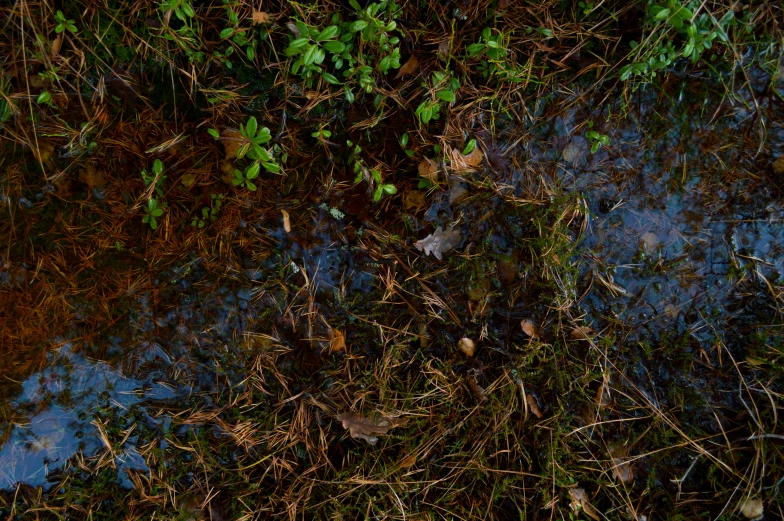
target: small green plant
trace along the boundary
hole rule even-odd
[[[431,94],[429,98],[422,101],[414,113],[424,125],[432,120],[439,119],[440,115],[440,110],[442,102],[450,103],[456,101],[456,92],[460,86],[459,81],[453,76],[451,71],[436,71],[432,73],[430,88],[423,80],[422,87],[429,90]]]
[[[397,193],[397,189],[392,183],[384,183],[381,173],[378,169],[368,169],[360,155],[362,148],[358,145],[354,145],[351,141],[347,141],[347,145],[352,149],[350,160],[353,164],[354,171],[356,175],[355,182],[357,184],[363,181],[367,181],[373,193],[373,199],[376,203],[381,199],[384,194],[392,195]]]
[[[409,134],[407,133],[403,133],[405,134],[402,134],[399,141],[401,146],[404,150],[404,153],[410,158],[414,157],[414,151],[410,149],[407,148],[409,143]]]
[[[72,33],[77,33],[77,28],[75,24],[75,20],[67,19],[61,10],[57,10],[54,16],[54,19],[57,24],[55,28],[55,33],[62,33],[66,30]]]
[[[252,31],[248,31],[239,27],[240,23],[238,15],[234,9],[237,5],[237,2],[233,0],[222,0],[226,8],[229,25],[220,31],[220,37],[229,41],[229,45],[222,55],[220,52],[215,52],[215,56],[219,58],[223,58],[223,63],[228,68],[232,68],[232,63],[228,58],[234,51],[234,45],[245,49],[245,55],[249,61],[253,61],[255,57],[255,43],[252,36]]]
[[[469,45],[467,49],[469,58],[482,58],[477,69],[485,79],[494,76],[506,81],[519,82],[524,80],[523,71],[516,68],[509,64],[508,59],[508,54],[509,36],[502,32],[488,27],[483,30],[479,42]]]
[[[603,146],[609,145],[609,136],[600,133],[594,130],[590,130],[586,132],[586,136],[591,142],[591,153],[595,153]]]
[[[148,187],[153,183],[155,184],[154,189],[154,193],[160,198],[165,197],[162,188],[163,183],[167,178],[167,176],[163,175],[164,165],[160,159],[156,159],[153,164],[152,173],[144,169],[140,172],[146,186]]]
[[[211,194],[211,199],[209,207],[204,206],[201,210],[201,216],[194,216],[191,222],[191,226],[199,228],[203,228],[208,222],[215,222],[223,202],[224,194]]]
[[[152,230],[156,230],[158,226],[157,218],[162,216],[164,212],[164,209],[158,205],[156,199],[150,198],[147,204],[144,209],[143,223],[148,224]]]
[[[50,91],[45,90],[38,94],[36,99],[36,103],[41,104],[47,105],[53,107],[55,106]]]
[[[333,133],[322,126],[319,129],[311,134],[312,137],[319,139],[319,141],[323,142],[330,138]]]
[[[397,27],[394,17],[397,7],[395,3],[385,0],[362,7],[354,0],[349,1],[356,12],[357,20],[342,22],[338,14],[333,15],[328,26],[323,28],[311,27],[299,20],[295,20],[296,33],[285,52],[288,57],[296,58],[291,67],[291,72],[303,78],[307,87],[312,87],[315,79],[319,77],[328,84],[337,85],[341,83],[336,74],[341,73],[346,80],[344,88],[347,101],[353,102],[355,97],[352,85],[370,94],[375,86],[374,72],[378,70],[382,75],[400,67],[399,37],[390,35]]]
[[[259,126],[255,117],[251,117],[244,126],[240,123],[240,134],[245,139],[245,143],[238,149],[236,159],[241,159],[246,156],[251,160],[260,162],[269,171],[275,173],[280,172],[280,167],[276,164],[270,151],[262,146],[271,140],[271,134],[268,128]]]
[[[160,9],[165,13],[171,10],[179,20],[186,22],[195,16],[195,12],[189,0],[163,0],[160,5]]]
[[[621,80],[627,80],[633,76],[655,77],[657,72],[672,66],[678,58],[683,57],[695,64],[707,50],[711,48],[715,39],[727,45],[729,39],[727,31],[734,23],[734,12],[730,9],[719,19],[713,16],[701,2],[693,1],[684,4],[677,0],[668,0],[664,3],[651,5],[648,12],[648,21],[646,25],[650,32],[643,42],[658,42],[654,44],[630,42],[632,52],[628,58],[632,61],[619,70]],[[695,15],[700,9],[705,9],[699,16]]]
[[[257,191],[257,186],[253,181],[260,175],[260,166],[259,162],[254,162],[247,167],[246,167],[244,171],[237,169],[234,170],[234,178],[231,183],[235,186],[241,186],[246,188],[251,191]]]

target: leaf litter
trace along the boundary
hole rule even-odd
[[[357,413],[349,412],[335,416],[342,424],[343,428],[349,431],[350,436],[355,439],[362,439],[371,445],[375,445],[378,441],[377,435],[385,434],[391,429],[406,423],[406,419],[402,418],[391,418],[380,415],[374,415],[371,419]]]
[[[415,242],[414,246],[420,251],[424,252],[426,256],[432,254],[437,260],[443,260],[443,254],[455,248],[463,240],[460,231],[453,228],[445,230],[439,226],[434,233],[429,235],[423,239]]]

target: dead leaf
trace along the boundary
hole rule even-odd
[[[744,501],[740,509],[741,514],[748,519],[754,521],[758,520],[762,518],[764,514],[764,507],[763,503],[760,499],[754,498],[756,499],[748,499]]]
[[[474,395],[481,401],[486,401],[487,397],[485,389],[478,384],[474,375],[468,375],[466,378],[467,385]]]
[[[450,189],[448,198],[450,206],[459,203],[466,198],[469,194],[468,190],[458,184],[454,185]]]
[[[437,53],[440,58],[445,59],[449,56],[451,47],[451,42],[452,42],[451,38],[444,38],[439,44]]]
[[[195,174],[186,174],[181,177],[181,184],[187,188],[190,188],[195,185],[197,179]]]
[[[91,189],[99,188],[106,184],[105,178],[100,171],[96,170],[93,165],[88,165],[79,171],[79,181],[87,185]]]
[[[337,415],[337,419],[342,422],[343,428],[349,431],[351,437],[355,439],[362,439],[373,445],[377,444],[378,438],[375,434],[385,434],[391,429],[405,423],[406,419],[396,418],[388,418],[381,416],[375,416],[371,419],[365,417],[356,413],[350,412]]]
[[[416,464],[417,460],[417,459],[416,455],[411,454],[402,459],[398,465],[399,468],[408,468]]]
[[[53,144],[47,141],[39,139],[37,144],[38,148],[32,150],[37,159],[42,163],[46,162],[51,158],[55,151],[55,148]]]
[[[458,342],[458,347],[465,355],[469,357],[473,357],[475,350],[475,343],[469,338],[461,338]]]
[[[623,483],[628,483],[632,481],[634,477],[630,462],[626,461],[628,455],[629,447],[625,446],[619,446],[610,450],[610,454],[613,465],[613,470],[612,472],[613,476]]]
[[[419,164],[418,169],[419,175],[423,178],[428,180],[434,183],[438,183],[438,164],[430,158],[426,158]]]
[[[343,334],[340,330],[330,327],[330,331],[329,335],[330,337],[329,344],[330,348],[330,352],[342,351],[345,352],[346,350],[346,345],[345,338]]]
[[[543,413],[539,407],[537,402],[534,396],[530,393],[526,393],[526,401],[532,413],[539,419],[543,418]]]
[[[642,234],[640,239],[641,241],[644,253],[648,256],[651,256],[655,254],[660,242],[658,235],[654,233],[649,231]]]
[[[235,168],[232,162],[228,160],[225,160],[220,162],[221,180],[227,184],[232,184],[234,177],[234,170]]]
[[[269,23],[271,21],[268,13],[261,11],[253,11],[252,16],[252,21],[254,25],[265,23]]]
[[[784,174],[784,155],[780,155],[772,164],[773,171],[777,174]]]
[[[406,62],[398,71],[394,79],[399,79],[406,75],[413,74],[417,69],[419,63],[417,58],[413,54]]]
[[[603,380],[600,384],[595,396],[595,402],[597,406],[602,407],[606,407],[612,404],[609,391],[609,385]]]
[[[404,207],[407,211],[416,210],[423,207],[425,203],[425,193],[421,191],[415,190],[411,190],[406,193],[403,199]]]
[[[281,212],[283,221],[283,226],[286,233],[290,233],[291,231],[290,217],[287,211],[282,209],[281,208]]]
[[[589,327],[585,326],[581,326],[573,329],[570,334],[570,339],[581,340],[585,340],[590,339],[590,336],[595,332]]]
[[[294,39],[299,39],[301,36],[301,34],[298,27],[297,26],[294,22],[287,22],[286,26],[292,33]]]
[[[58,57],[62,45],[64,32],[60,32],[57,36],[52,42],[51,49],[51,59],[53,60]]]
[[[569,490],[569,494],[571,499],[571,507],[575,512],[579,512],[580,508],[587,515],[596,521],[600,521],[600,517],[594,508],[590,504],[586,491],[582,488],[574,488]]]
[[[585,162],[589,147],[586,139],[581,136],[574,136],[568,145],[564,149],[562,153],[562,158],[568,163],[578,166]]]
[[[237,153],[246,141],[242,136],[238,129],[230,128],[226,128],[221,133],[221,140],[223,144],[225,152],[225,159],[234,159],[237,157]]]
[[[414,246],[420,251],[424,251],[425,255],[432,254],[437,260],[442,260],[442,255],[455,247],[461,242],[462,238],[460,231],[450,228],[445,231],[439,226],[434,233],[421,240],[415,242]]]
[[[537,330],[534,324],[531,320],[525,319],[521,321],[521,326],[524,333],[530,337],[534,339],[538,339],[539,335]]]
[[[458,173],[468,172],[476,170],[482,163],[484,155],[480,147],[477,145],[469,154],[463,155],[462,152],[457,149],[450,147],[447,148],[447,155],[450,160],[450,168],[453,172]]]

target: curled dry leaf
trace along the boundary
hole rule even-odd
[[[588,496],[586,492],[583,488],[574,488],[569,490],[569,493],[571,501],[571,507],[575,512],[579,512],[580,509],[587,515],[596,521],[600,521],[600,518],[597,512],[590,504]]]
[[[421,177],[433,183],[438,183],[438,164],[431,159],[425,157],[418,167],[418,172]]]
[[[405,423],[406,419],[396,418],[390,418],[374,415],[374,418],[368,418],[356,413],[350,412],[337,415],[337,419],[342,422],[343,428],[349,431],[350,436],[355,439],[362,439],[373,445],[377,444],[378,438],[375,434],[385,434],[391,429]]]
[[[450,162],[450,167],[453,172],[458,173],[468,172],[476,170],[481,165],[484,155],[480,147],[477,145],[469,154],[463,155],[462,152],[457,149],[449,147],[447,148],[447,152]]]
[[[283,221],[283,226],[286,233],[290,233],[291,231],[290,217],[287,211],[282,209],[281,208],[281,212]]]
[[[226,128],[221,133],[221,140],[224,146],[225,156],[226,159],[234,159],[237,157],[237,153],[245,142],[245,140],[238,129],[230,128]]]
[[[330,328],[330,337],[329,344],[331,352],[342,351],[346,352],[346,345],[345,338],[343,334],[340,330],[334,328]]]
[[[478,384],[474,375],[466,375],[466,381],[469,388],[472,392],[480,401],[484,401],[487,399],[487,395],[485,389]]]
[[[106,184],[106,180],[102,173],[93,166],[88,164],[85,168],[79,171],[79,181],[87,185],[91,189],[99,188]]]
[[[267,12],[259,11],[253,11],[252,16],[252,21],[254,25],[265,23],[270,23],[270,17]]]
[[[754,521],[758,520],[763,518],[764,512],[764,508],[763,503],[760,499],[754,498],[756,499],[747,499],[741,504],[740,511],[743,516],[748,519]]]
[[[576,340],[585,340],[589,339],[594,332],[590,327],[585,326],[581,326],[573,329],[570,334],[570,338]]]
[[[418,60],[413,54],[401,67],[396,75],[395,79],[398,79],[406,75],[413,74],[417,70],[418,64]]]
[[[437,260],[442,260],[442,255],[455,247],[461,242],[462,238],[461,233],[457,230],[451,228],[445,231],[439,226],[434,233],[417,242],[413,245],[420,251],[424,251],[425,255],[432,254]]]
[[[633,481],[634,477],[632,468],[630,462],[625,460],[628,456],[629,447],[622,445],[609,450],[613,465],[612,475],[624,484]]]
[[[458,342],[458,347],[465,355],[469,357],[473,357],[475,350],[475,343],[469,338],[461,338]]]
[[[543,419],[543,413],[539,407],[537,402],[534,396],[530,393],[526,393],[526,401],[531,412],[539,419]]]
[[[530,337],[534,339],[538,339],[539,335],[537,330],[534,324],[531,320],[525,319],[521,321],[521,326],[524,333]]]

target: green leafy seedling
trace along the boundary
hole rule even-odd
[[[57,10],[54,16],[55,21],[57,24],[55,28],[55,32],[59,34],[67,30],[73,33],[77,33],[77,28],[75,24],[75,20],[67,19],[61,10]]]

